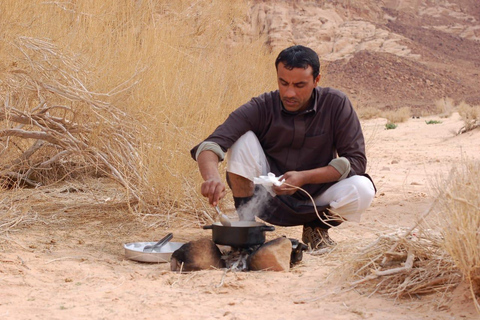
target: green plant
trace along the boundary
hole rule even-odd
[[[385,125],[385,129],[388,130],[395,129],[397,128],[397,124],[390,122],[389,122]]]
[[[428,120],[430,121],[426,121],[424,122],[428,125],[429,124],[441,124],[442,122],[443,121],[435,120]]]

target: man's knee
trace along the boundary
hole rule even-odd
[[[375,188],[371,180],[364,176],[356,175],[358,176],[353,176],[349,179],[351,179],[353,184],[357,190],[359,198],[363,205],[364,206],[368,207],[371,203],[372,202],[375,195]]]
[[[232,191],[233,197],[251,197],[254,192],[254,182],[240,175],[228,172],[226,174],[226,180],[228,185]]]
[[[254,154],[256,152],[248,151],[249,150],[253,148],[258,149],[260,147],[260,143],[257,138],[255,134],[251,131],[248,131],[236,140],[234,144],[230,147],[229,152],[231,158],[232,154],[235,158],[237,153],[238,154],[243,154],[246,152],[250,154]]]
[[[248,131],[237,140],[227,152],[227,171],[234,174],[250,179],[252,182],[254,177],[267,173],[269,169],[269,165],[266,159],[266,157],[261,145],[256,136],[252,131]]]

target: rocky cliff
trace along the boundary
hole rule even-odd
[[[244,40],[261,36],[265,37],[266,45],[272,50],[277,51],[289,45],[298,44],[309,46],[317,51],[323,62],[323,85],[336,87],[346,92],[358,105],[388,108],[411,107],[414,112],[421,113],[433,110],[436,100],[452,97],[456,102],[464,101],[471,104],[480,104],[480,1],[476,0],[358,0],[286,1],[254,1],[244,23],[237,28],[235,36]]]

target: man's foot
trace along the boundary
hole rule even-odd
[[[303,225],[302,241],[309,246],[311,250],[319,250],[334,246],[337,244],[330,238],[328,233],[328,229],[324,229],[319,227],[313,227]]]

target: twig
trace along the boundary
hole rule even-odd
[[[469,206],[473,207],[475,210],[480,211],[480,207],[479,207],[474,204],[463,198],[456,197],[451,194],[450,192],[446,192],[446,196],[452,199],[453,200],[460,202]]]
[[[422,215],[411,228],[410,228],[402,235],[400,237],[390,248],[387,252],[394,252],[398,246],[401,240],[405,239],[415,228],[417,228],[420,223],[430,214],[433,209],[439,198],[437,197],[431,204],[430,206]],[[385,265],[388,261],[388,257],[386,256],[385,256],[381,263],[381,265]]]
[[[26,269],[31,270],[26,264],[23,259],[19,256],[16,257],[21,261],[22,267],[23,265]]]
[[[0,172],[0,176],[2,176],[10,178],[18,182],[22,182],[31,187],[33,187],[35,188],[40,186],[41,184],[30,179],[26,176],[16,172]]]
[[[224,280],[227,273],[228,272],[232,269],[225,269],[222,275],[221,280],[219,284],[215,285],[215,288],[219,288],[223,286],[224,284]]]
[[[407,259],[404,266],[402,267],[396,268],[380,271],[375,271],[377,270],[372,271],[375,276],[386,276],[395,274],[400,273],[407,273],[411,271],[413,266],[414,256],[413,251],[411,248],[408,253]]]
[[[45,264],[49,264],[53,262],[65,260],[71,259],[75,259],[82,260],[83,258],[79,256],[66,256],[68,257],[63,257],[55,259],[50,260],[46,262],[45,263]]]
[[[201,211],[203,214],[207,219],[209,221],[212,223],[216,222],[215,221],[205,210],[201,210]]]

